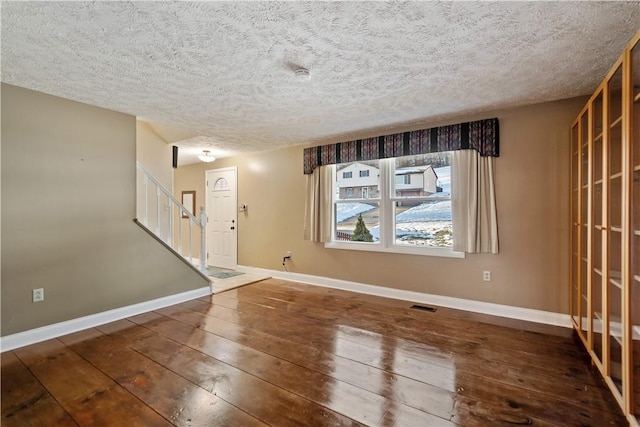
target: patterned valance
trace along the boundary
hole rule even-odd
[[[311,174],[317,166],[405,156],[455,150],[473,149],[479,152],[481,156],[499,157],[499,127],[497,118],[488,119],[420,130],[382,136],[313,147],[304,149],[304,174]]]

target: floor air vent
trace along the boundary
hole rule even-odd
[[[413,305],[409,308],[420,310],[431,312],[436,312],[437,310],[436,308],[422,305]]]

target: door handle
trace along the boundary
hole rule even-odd
[[[232,230],[235,230],[235,227],[233,226],[229,228]]]

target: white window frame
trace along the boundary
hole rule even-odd
[[[398,199],[391,191],[394,187],[395,173],[395,159],[379,159],[380,186],[379,191],[380,196],[378,200],[380,205],[379,213],[380,229],[380,238],[378,242],[349,242],[336,240],[335,231],[335,198],[338,190],[336,177],[336,165],[331,165],[332,171],[332,208],[332,241],[325,243],[325,248],[377,252],[443,257],[458,258],[464,258],[466,253],[455,251],[451,248],[421,247],[395,244],[395,219],[393,203]],[[347,202],[365,202],[372,200],[350,199]]]

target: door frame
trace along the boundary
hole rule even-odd
[[[233,264],[232,268],[236,270],[238,263],[238,170],[237,166],[233,166],[229,167],[207,169],[205,172],[205,212],[207,216],[206,231],[205,231],[207,238],[211,232],[212,223],[208,218],[210,206],[208,187],[209,183],[209,175],[218,172],[227,172],[231,171],[234,172],[235,178],[235,183],[232,195],[233,201],[235,226],[235,230],[231,253],[233,253]],[[209,265],[208,261],[209,247],[209,243],[207,240],[205,249],[207,252],[207,256],[204,264]]]

